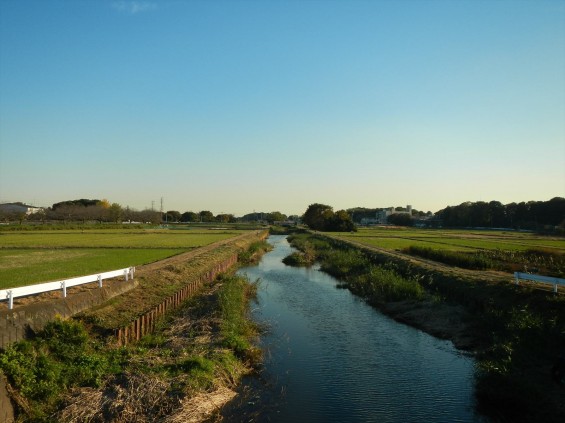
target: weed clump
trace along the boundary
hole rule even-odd
[[[114,350],[110,353],[104,353],[100,345],[90,339],[81,322],[57,320],[49,323],[32,339],[13,344],[0,354],[0,367],[10,383],[21,395],[18,406],[36,419],[44,418],[47,410],[56,405],[57,399],[64,390],[78,386],[99,387],[107,375],[120,370],[120,350]]]

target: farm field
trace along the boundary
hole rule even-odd
[[[174,231],[163,229],[157,230],[129,229],[119,230],[84,231],[80,230],[17,232],[0,232],[0,289],[2,289],[103,272],[130,266],[137,266],[160,260],[196,248],[239,235],[245,232],[240,230],[228,230],[224,231],[208,230]]]
[[[427,247],[440,250],[470,252],[482,250],[492,250],[523,251],[533,249],[551,250],[556,253],[565,254],[565,238],[549,237],[531,233],[500,231],[454,230],[407,229],[399,228],[361,228],[357,233],[339,233],[338,237],[370,246],[393,250],[400,250],[413,246]]]

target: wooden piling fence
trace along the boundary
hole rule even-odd
[[[211,269],[204,273],[197,279],[189,283],[183,288],[164,300],[160,303],[143,314],[126,326],[115,330],[115,335],[118,345],[122,346],[132,342],[137,341],[143,336],[153,332],[155,329],[157,321],[163,317],[168,312],[178,308],[184,301],[193,296],[204,283],[213,281],[217,275],[227,270],[236,264],[238,259],[237,253],[226,260],[216,265]]]

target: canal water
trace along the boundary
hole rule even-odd
[[[260,279],[258,301],[253,310],[254,318],[268,329],[260,340],[265,353],[264,369],[259,378],[249,378],[243,387],[248,394],[240,403],[229,408],[225,415],[226,421],[307,422],[480,422],[487,421],[474,411],[473,388],[473,359],[457,351],[450,342],[436,339],[418,330],[398,323],[380,313],[346,290],[337,288],[338,280],[314,268],[296,268],[284,265],[281,260],[293,251],[284,236],[270,236],[269,241],[276,248],[264,256],[258,265],[240,269],[239,274],[245,274],[252,280]]]

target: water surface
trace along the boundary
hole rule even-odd
[[[292,251],[284,236],[272,236],[268,239],[276,248],[265,255],[259,265],[240,269],[252,280],[260,278],[259,298],[253,313],[255,319],[269,327],[261,341],[266,357],[260,394],[246,400],[239,409],[228,412],[227,420],[235,421],[244,414],[257,413],[250,421],[293,422],[465,422],[486,421],[474,412],[473,387],[473,360],[457,351],[450,342],[434,338],[416,329],[398,323],[380,313],[346,290],[336,288],[338,281],[314,268],[295,268],[284,265],[281,260]],[[247,381],[248,386],[258,387],[256,381]]]

